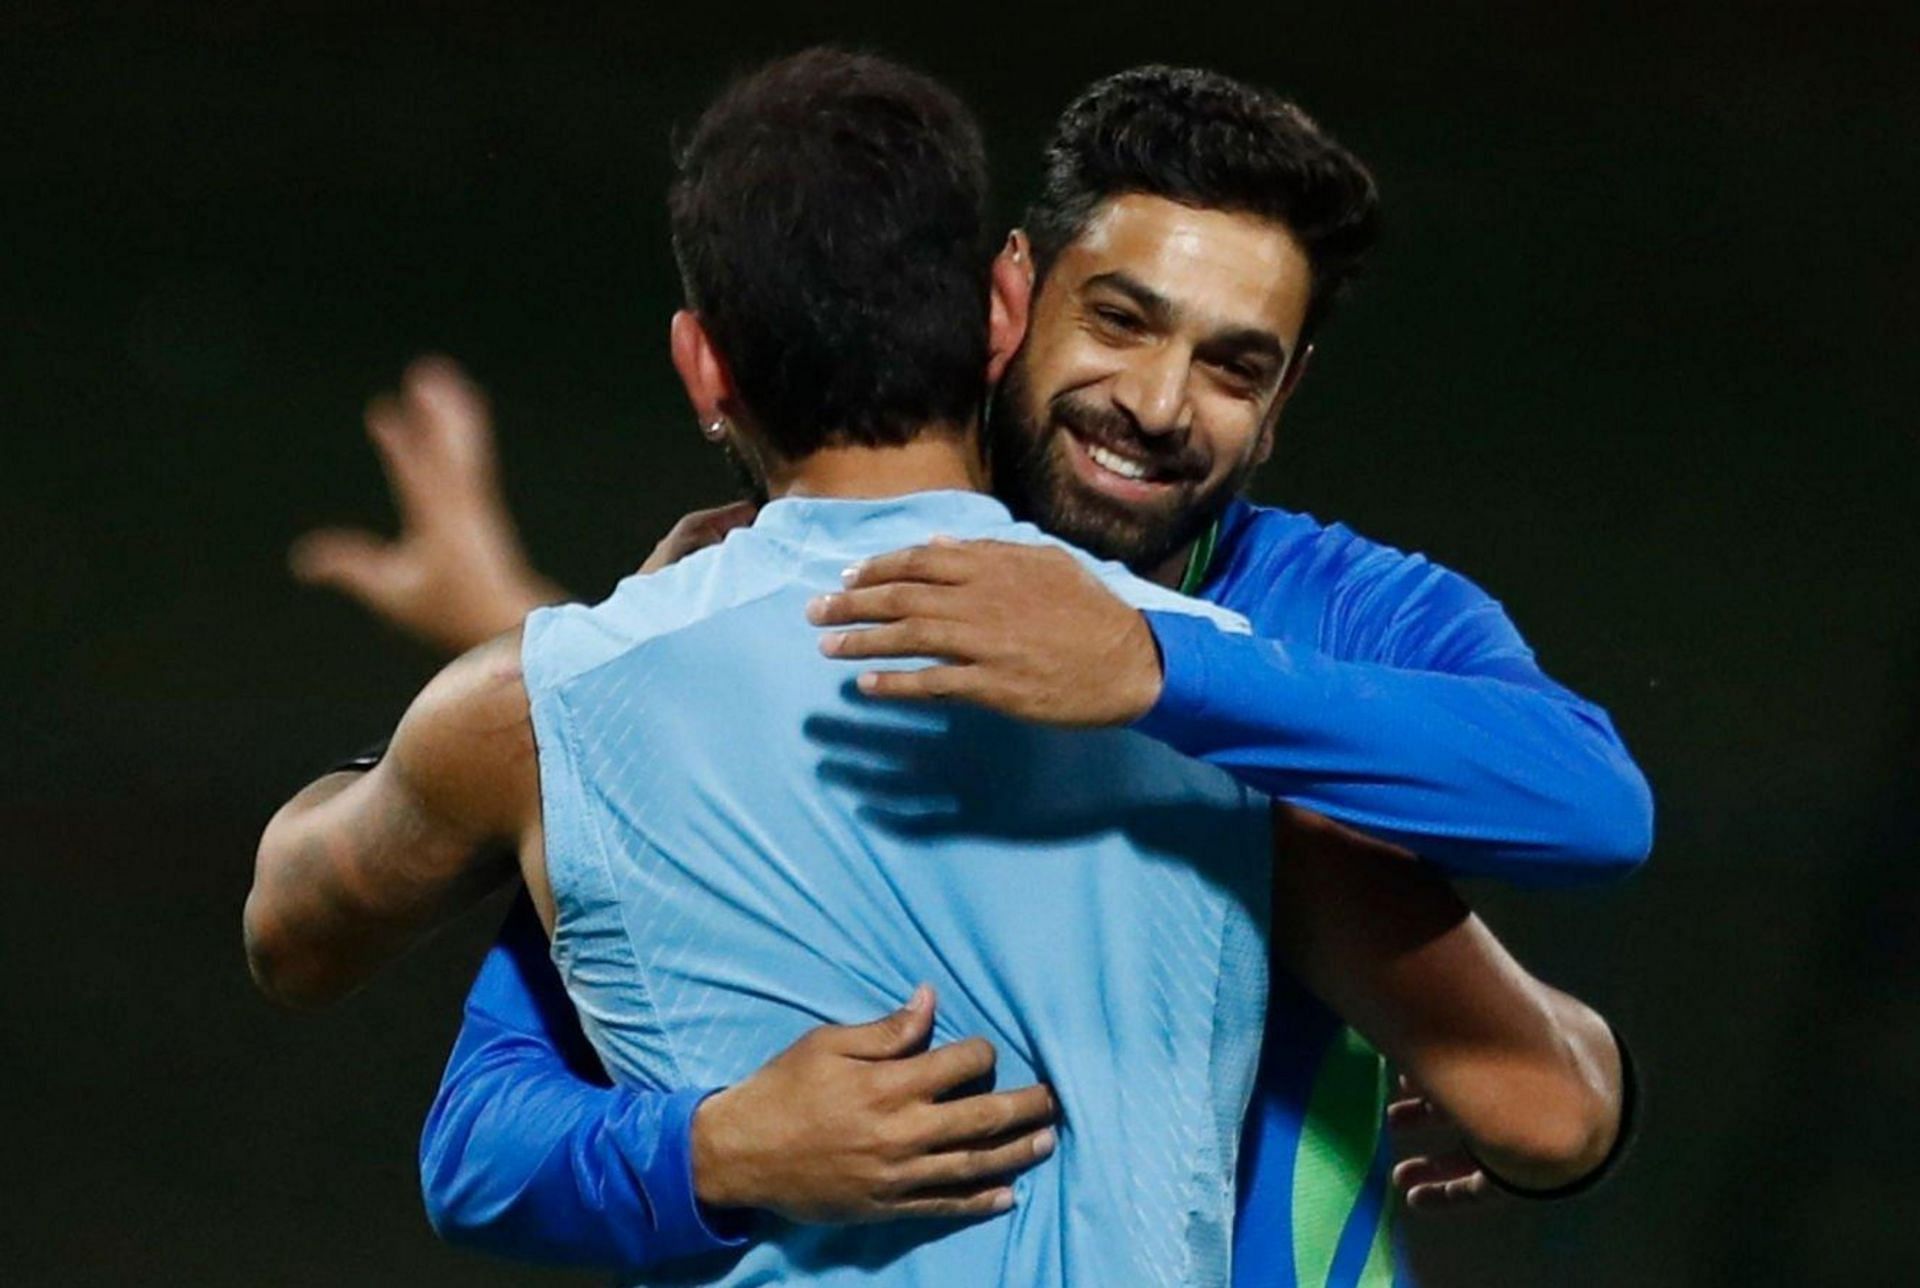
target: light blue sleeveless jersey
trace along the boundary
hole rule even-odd
[[[851,683],[863,664],[823,658],[803,607],[857,560],[943,535],[1058,545],[984,495],[941,491],[880,501],[778,500],[751,527],[657,575],[627,579],[604,604],[543,610],[527,620],[522,654],[539,750],[547,861],[557,909],[553,956],[604,1064],[621,1082],[667,1089],[735,1083],[819,1022],[862,1022],[893,1009],[923,980],[939,990],[936,1043],[982,1034],[998,1048],[998,1087],[1049,1081],[1063,1107],[1059,1150],[1016,1182],[1016,1209],[993,1220],[812,1227],[778,1224],[750,1248],[656,1272],[649,1283],[1225,1285],[1229,1280],[1236,1152],[1262,1031],[1270,870],[1268,799],[1133,732],[1041,729],[964,706],[904,705],[860,698]],[[1192,612],[1239,631],[1245,621],[1080,555],[1113,590],[1138,606]]]

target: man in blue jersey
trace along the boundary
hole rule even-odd
[[[1242,597],[1267,641],[1212,642],[1171,619],[1141,614],[1078,583],[1058,561],[1004,546],[930,548],[870,562],[851,589],[815,611],[822,624],[882,620],[882,629],[828,641],[841,655],[938,653],[959,663],[877,682],[874,693],[968,698],[1016,714],[1074,724],[1120,723],[1147,714],[1146,729],[1270,789],[1468,870],[1547,878],[1569,864],[1618,864],[1636,858],[1645,810],[1637,778],[1600,715],[1542,679],[1496,607],[1469,584],[1335,529],[1228,501],[1269,444],[1279,409],[1304,366],[1305,340],[1370,231],[1371,189],[1312,128],[1219,77],[1155,72],[1106,82],[1069,111],[1050,157],[1049,190],[1031,221],[1042,270],[1033,335],[996,403],[996,481],[1022,510],[1089,547],[1220,598]],[[1306,1102],[1354,1103],[1369,1142],[1380,1112],[1378,1059],[1345,1047],[1332,1022],[1306,1026],[1317,1038],[1271,1043],[1249,1136],[1254,1165],[1241,1209],[1241,1267],[1275,1261],[1245,1254],[1261,1213],[1286,1208],[1252,1201],[1318,1162],[1294,1142]],[[1209,191],[1169,159],[1194,143],[1196,121],[1255,135],[1282,120],[1312,151],[1211,179],[1249,191]],[[1275,1237],[1290,1242],[1289,1269],[1305,1279],[1372,1263],[1375,1226],[1350,1193],[1336,1231],[1316,1241],[1297,1218]],[[1346,196],[1320,208],[1272,179],[1285,166],[1330,168],[1333,179],[1308,197]],[[1116,158],[1096,148],[1118,113],[1129,113],[1136,155]],[[1323,1095],[1350,1063],[1375,1089],[1357,1098]],[[448,1089],[474,1097],[473,1062],[457,1056]],[[1035,260],[1017,238],[1003,259],[1010,272],[1030,272]],[[1377,1193],[1382,1179],[1363,1165],[1355,1189]],[[469,1132],[489,1118],[437,1112]],[[589,1097],[577,1100],[583,1121],[604,1109]],[[1488,683],[1434,683],[1448,672]]]

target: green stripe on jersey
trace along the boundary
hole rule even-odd
[[[1327,1283],[1341,1234],[1365,1186],[1382,1126],[1388,1091],[1385,1065],[1376,1052],[1351,1029],[1343,1029],[1333,1042],[1314,1079],[1293,1172],[1293,1245],[1297,1288],[1323,1288]],[[1382,1259],[1391,1275],[1391,1248],[1381,1257],[1382,1232],[1378,1231],[1366,1265],[1369,1271]],[[1382,1212],[1381,1231],[1387,1230],[1390,1204]],[[1363,1276],[1363,1284],[1371,1285],[1377,1281]]]

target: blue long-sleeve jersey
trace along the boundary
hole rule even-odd
[[[1164,693],[1138,727],[1277,796],[1414,850],[1450,872],[1535,885],[1564,884],[1621,874],[1641,862],[1651,844],[1651,795],[1604,713],[1547,678],[1498,604],[1464,577],[1310,517],[1236,501],[1221,519],[1214,557],[1197,593],[1250,618],[1254,636],[1231,636],[1173,615],[1148,613],[1164,659]],[[422,1184],[434,1228],[450,1239],[519,1259],[631,1269],[729,1245],[740,1238],[695,1203],[688,1160],[691,1116],[703,1089],[657,1093],[607,1086],[582,1039],[535,922],[517,910],[478,977],[422,1141]],[[1382,1063],[1310,995],[1275,978],[1259,1072],[1243,1139],[1234,1260],[1235,1287],[1380,1285],[1398,1281],[1382,1117],[1388,1089]]]

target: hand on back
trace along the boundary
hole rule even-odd
[[[825,1026],[812,1030],[745,1080],[703,1101],[694,1118],[692,1143],[695,1193],[713,1206],[765,1209],[801,1223],[847,1223],[910,1217],[985,1217],[1012,1206],[1011,1177],[1048,1157],[1055,1147],[1053,1096],[1045,1085],[947,1098],[991,1073],[996,1054],[988,1041],[975,1037],[929,1049],[934,1013],[933,991],[923,986],[905,1007],[879,1020],[856,1026]]]
[[[1022,719],[1069,727],[1123,726],[1146,714],[1160,697],[1164,679],[1158,647],[1144,616],[1109,590],[1073,556],[1056,547],[986,540],[935,542],[869,559],[847,572],[845,590],[817,598],[808,609],[814,625],[844,628],[822,635],[821,651],[839,659],[938,658],[930,667],[870,670],[859,679],[860,691],[877,698],[962,700]]]

